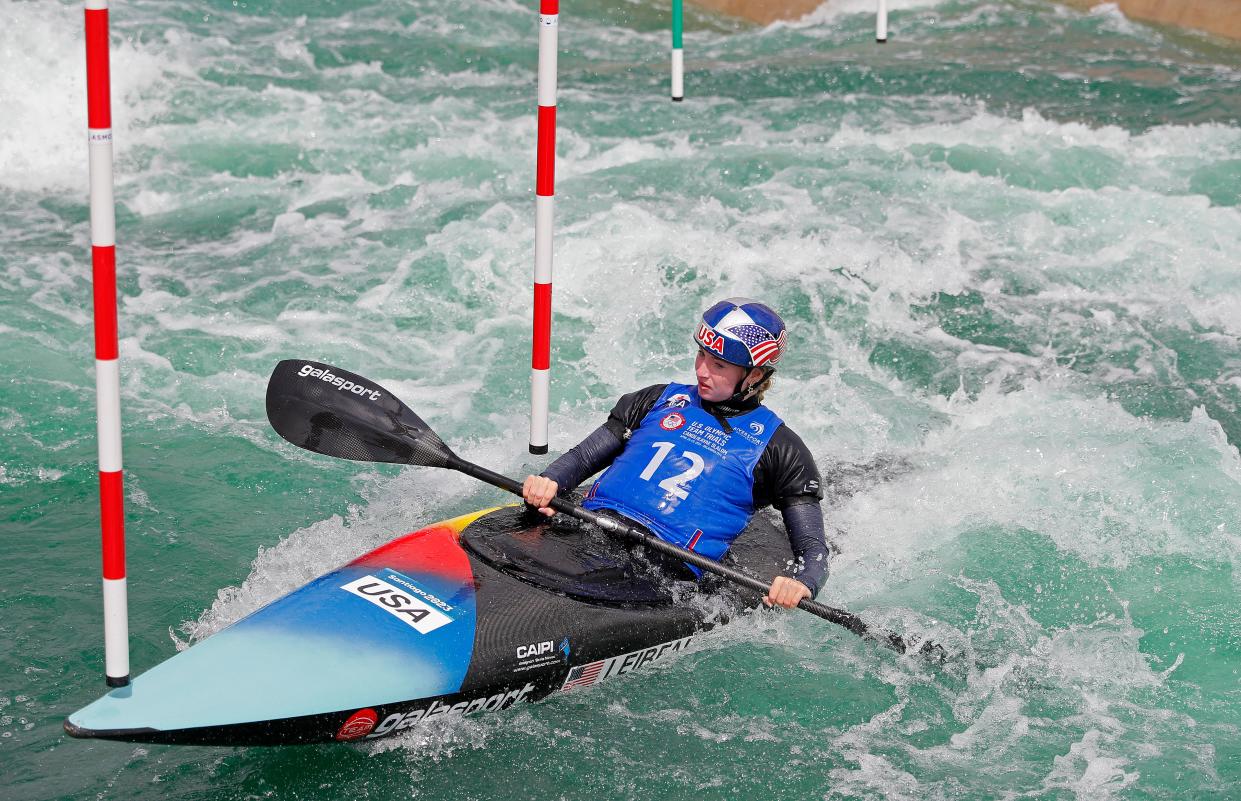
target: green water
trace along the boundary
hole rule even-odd
[[[792,346],[769,401],[809,443],[828,479],[827,529],[841,552],[820,599],[912,636],[937,638],[963,656],[945,669],[927,669],[802,614],[759,614],[698,640],[690,654],[594,689],[369,745],[265,749],[168,748],[67,740],[60,721],[103,692],[80,5],[4,1],[0,85],[10,121],[0,132],[0,367],[0,797],[158,799],[820,798],[825,799],[1209,799],[1241,797],[1241,457],[1241,48],[1038,1],[891,1],[891,44],[875,47],[871,2],[833,2],[803,21],[761,29],[686,9],[686,103],[668,103],[668,3],[562,3],[551,449],[559,453],[598,424],[620,392],[690,374],[693,315],[724,295],[758,295],[785,312]],[[466,457],[515,475],[543,464],[526,454],[533,204],[536,8],[506,0],[234,3],[145,0],[112,8],[121,344],[132,662],[136,673],[393,535],[503,499],[462,476],[331,461],[294,450],[269,431],[262,406],[266,377],[278,359],[299,356],[340,364],[389,385]]]

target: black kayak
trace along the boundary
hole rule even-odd
[[[367,740],[396,735],[434,720],[496,711],[565,691],[577,691],[678,654],[697,635],[758,604],[760,593],[707,578],[700,584],[677,580],[667,564],[652,565],[639,553],[590,525],[551,524],[523,507],[502,507],[438,523],[397,539],[309,583],[160,664],[70,716],[64,726],[71,736],[169,744],[268,745]],[[765,582],[792,563],[787,538],[780,527],[758,514],[728,552],[733,567]]]

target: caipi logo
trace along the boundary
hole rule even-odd
[[[552,653],[555,647],[554,640],[526,645],[519,645],[516,652],[518,659],[523,659],[546,655]]]
[[[316,368],[307,363],[300,368],[298,375],[302,377],[318,378],[336,387],[339,391],[352,393],[361,396],[368,396],[370,400],[375,401],[382,397],[382,393],[338,376],[325,369]]]

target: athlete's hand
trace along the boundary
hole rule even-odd
[[[811,593],[808,587],[795,579],[785,576],[776,576],[762,602],[769,607],[777,605],[787,609],[795,607],[802,598],[811,598]]]
[[[528,475],[523,484],[522,495],[527,503],[537,508],[539,512],[550,517],[557,512],[548,506],[557,493],[559,485],[554,480],[541,476]]]

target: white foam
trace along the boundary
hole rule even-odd
[[[882,755],[860,750],[848,754],[849,759],[857,763],[858,768],[833,768],[830,773],[832,785],[824,798],[834,801],[862,797],[879,797],[889,801],[922,801],[929,797],[928,791],[914,775],[894,765],[889,759]]]
[[[687,135],[681,134],[636,140],[608,141],[598,145],[596,140],[580,136],[571,129],[560,131],[558,144],[565,152],[557,163],[558,180],[565,181],[595,172],[643,162],[688,159],[697,155],[689,143]]]
[[[1140,772],[1124,770],[1129,761],[1123,758],[1105,755],[1106,748],[1115,742],[1116,737],[1091,728],[1079,741],[1071,745],[1068,754],[1054,757],[1054,768],[1043,781],[1042,786],[1046,791],[1063,790],[1071,791],[1077,799],[1096,799],[1106,801],[1125,797],[1121,792],[1131,786],[1140,778]]]
[[[1130,38],[1143,39],[1150,41],[1157,41],[1160,36],[1156,29],[1148,25],[1143,25],[1133,22],[1126,16],[1118,3],[1112,2],[1100,2],[1090,7],[1087,12],[1090,17],[1098,19],[1103,22],[1106,29]]]
[[[1025,782],[1035,792],[1109,798],[1133,791],[1144,748],[1170,750],[1194,722],[1143,706],[1198,657],[1155,659],[1141,649],[1143,634],[1110,596],[1098,602],[1101,618],[1052,627],[993,576],[956,576],[960,543],[981,530],[1020,531],[1066,562],[1108,572],[1171,556],[1228,565],[1241,582],[1241,459],[1202,407],[1186,421],[1137,419],[1104,393],[1109,382],[1176,377],[1176,352],[1158,339],[1163,323],[1211,328],[1191,334],[1229,354],[1241,333],[1241,286],[1235,278],[1241,215],[1192,193],[1193,176],[1241,153],[1241,134],[1230,125],[1158,126],[1142,132],[1059,121],[1032,110],[1010,117],[958,97],[690,100],[699,117],[671,119],[665,132],[628,139],[573,120],[574,113],[652,114],[641,99],[598,90],[599,74],[641,78],[643,57],[666,47],[666,32],[612,31],[590,21],[569,46],[558,167],[556,326],[557,361],[551,432],[553,452],[567,448],[600,423],[621,391],[690,374],[692,319],[715,297],[749,293],[794,307],[793,346],[770,401],[820,456],[849,463],[889,457],[901,470],[878,471],[825,515],[843,550],[821,600],[864,610],[868,622],[951,645],[982,666],[934,673],[803,615],[754,614],[699,640],[689,658],[656,667],[679,678],[695,674],[699,660],[768,648],[779,668],[847,679],[890,692],[861,724],[829,732],[770,728],[768,716],[669,705],[651,712],[626,703],[636,684],[553,700],[594,719],[602,710],[637,727],[670,729],[705,749],[771,739],[832,751],[829,797],[951,798],[971,772],[1006,771],[1026,747],[1061,756]],[[122,352],[128,414],[252,442],[310,470],[341,469],[273,439],[260,412],[266,360],[304,353],[362,369],[416,409],[465,457],[518,477],[547,463],[525,456],[525,372],[529,329],[534,113],[505,88],[533,81],[531,68],[390,74],[374,59],[316,71],[316,87],[206,84],[200,69],[250,69],[249,47],[276,54],[271,74],[297,77],[314,62],[309,43],[338,22],[403,35],[462,34],[450,16],[371,20],[361,11],[327,21],[302,19],[249,45],[181,32],[118,47],[132,101],[118,111],[118,153],[139,144],[151,154],[121,189],[141,231],[170,228],[173,246],[143,233],[129,241]],[[248,574],[185,628],[197,640],[363,552],[432,521],[509,499],[453,472],[357,472],[360,506],[287,535],[257,554]],[[85,186],[79,10],[17,6],[20,27],[39,48],[5,49],[0,91],[20,98],[18,124],[0,133],[0,183],[23,192]],[[88,331],[82,262],[66,250],[6,265],[4,278],[37,308]],[[515,730],[539,745],[557,740],[525,709],[384,742],[376,750],[405,749],[413,770]],[[795,40],[846,15],[873,14],[872,2],[829,3],[801,21],[735,36],[694,32],[710,56],[760,58],[781,27]],[[971,291],[1019,331],[1028,354],[950,334],[936,297]],[[931,356],[958,391],[950,396],[870,363],[876,340],[907,340]],[[195,162],[208,147],[246,149],[260,144],[302,148],[303,158],[278,176],[234,176],[229,161]],[[1110,354],[1141,344],[1137,358],[1076,375],[1040,332],[1065,331]],[[529,48],[531,9],[503,0],[504,20],[469,34],[472,45]],[[172,225],[216,202],[259,210],[223,234],[201,239]],[[239,348],[243,362],[198,375],[183,366],[179,345],[190,339]],[[254,115],[188,120],[165,114],[171,73],[178,91]],[[974,595],[949,622],[920,611],[925,582]],[[662,171],[691,162],[722,179],[660,190]],[[36,467],[0,466],[0,485],[39,481]],[[630,193],[611,177],[650,177],[651,188]],[[586,81],[580,63],[598,53],[612,59]],[[65,105],[35,106],[44,79]],[[264,301],[283,282],[298,288],[286,302]],[[937,2],[892,2],[894,11],[933,10]],[[733,183],[752,164],[770,177]],[[1072,711],[1049,722],[1046,701]],[[19,416],[0,418],[0,429],[26,425]],[[992,5],[963,11],[975,23]],[[63,479],[49,460],[43,480]]]
[[[783,21],[772,24],[769,28],[784,27],[792,27],[797,28],[823,25],[834,22],[843,16],[854,15],[876,15],[876,0],[827,0],[814,10],[794,21]],[[944,4],[947,0],[888,0],[888,8],[889,12],[931,8]]]
[[[346,516],[334,516],[293,532],[270,548],[261,548],[244,583],[220,590],[214,603],[195,620],[183,623],[179,629],[187,635],[184,642],[173,635],[180,649],[224,627],[332,569],[403,534],[455,515],[513,502],[513,497],[452,471],[412,468],[394,477],[382,477],[377,473],[362,473],[358,478],[358,489],[366,500],[365,506],[352,507]],[[504,438],[450,444],[461,457],[516,476],[520,468],[513,455],[523,450],[522,432],[514,431]],[[431,421],[454,414],[450,408],[440,412],[420,401],[430,398],[447,405],[460,395],[438,385],[434,392],[419,393],[416,385],[380,378],[381,383],[393,390]],[[301,453],[290,446],[287,450],[294,454]]]
[[[87,191],[86,90],[83,21],[80,5],[16,3],[6,3],[4,25],[0,27],[0,95],[6,102],[6,124],[0,131],[0,185],[17,191],[79,190],[85,198]],[[147,97],[165,75],[165,60],[113,30],[111,40],[112,117],[114,149],[120,159],[132,145],[136,124],[160,105]]]
[[[161,192],[143,188],[139,190],[126,204],[129,209],[142,216],[149,216],[170,212],[178,206],[178,195],[172,192]]]
[[[987,394],[976,402],[960,401],[943,405],[953,425],[928,434],[923,468],[857,495],[831,515],[848,533],[834,572],[856,591],[891,585],[893,569],[880,573],[874,565],[896,565],[896,576],[914,576],[929,552],[941,549],[963,533],[981,526],[1034,530],[1054,541],[1058,549],[1078,555],[1089,563],[1125,567],[1135,558],[1153,555],[1212,553],[1235,562],[1237,554],[1224,532],[1241,531],[1241,507],[1227,499],[1238,497],[1238,453],[1224,441],[1216,423],[1200,411],[1187,423],[1135,419],[1111,401],[1075,397],[1053,386],[1033,385],[1019,392]],[[1192,471],[1195,491],[1187,494],[1181,475]],[[868,578],[858,581],[850,574],[860,569]]]

